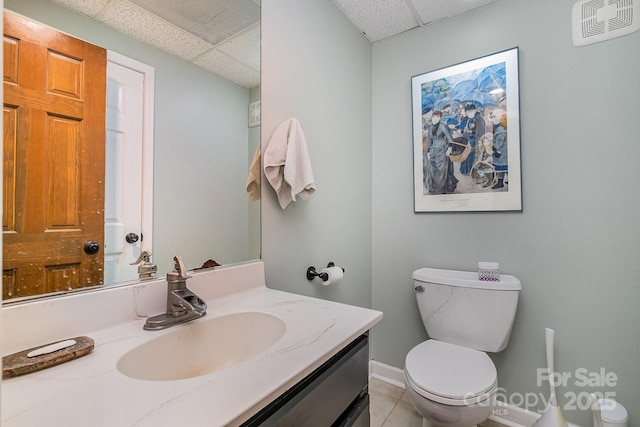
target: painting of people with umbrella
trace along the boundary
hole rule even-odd
[[[518,60],[518,48],[512,49],[412,77],[415,212],[446,211],[470,211],[521,210],[519,103]]]

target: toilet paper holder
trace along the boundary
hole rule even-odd
[[[320,277],[323,281],[327,281],[328,279],[328,275],[327,273],[317,272],[315,267],[313,266],[309,266],[306,273],[307,280],[311,281],[312,280],[316,277]],[[328,262],[327,268],[334,267],[336,263],[332,262]],[[340,267],[344,273],[345,269],[344,268]]]

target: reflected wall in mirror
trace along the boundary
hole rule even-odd
[[[152,262],[158,266],[158,277],[172,269],[174,255],[182,256],[189,269],[200,267],[207,259],[214,259],[221,265],[260,258],[260,203],[249,201],[245,191],[248,168],[260,139],[260,127],[248,127],[249,104],[259,100],[259,87],[247,88],[223,79],[193,64],[124,35],[109,27],[48,0],[5,0],[5,8],[91,43],[153,67],[155,75],[153,145],[153,232]],[[135,254],[139,256],[141,245],[137,241]]]

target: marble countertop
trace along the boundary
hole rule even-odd
[[[123,322],[111,327],[99,329],[86,334],[95,340],[95,349],[88,355],[67,363],[23,376],[2,381],[2,426],[9,427],[44,425],[91,426],[230,426],[239,425],[327,360],[351,341],[369,329],[383,317],[381,312],[283,292],[260,286],[221,297],[208,300],[207,316],[193,322],[199,322],[234,313],[256,311],[273,314],[285,322],[286,330],[282,338],[264,352],[240,364],[199,377],[173,381],[146,381],[129,378],[118,371],[116,365],[120,357],[130,350],[149,340],[190,324],[178,325],[163,331],[143,331],[144,318]]]

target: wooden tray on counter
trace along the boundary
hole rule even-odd
[[[67,340],[58,341],[48,344],[35,347],[2,357],[2,372],[3,378],[9,378],[33,372],[70,361],[90,353],[94,347],[94,340],[85,336],[80,337],[70,338],[70,340],[76,340],[75,344],[56,351],[32,357],[26,356],[31,352],[38,349]]]

